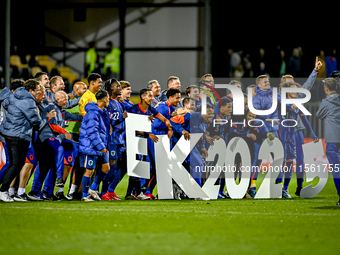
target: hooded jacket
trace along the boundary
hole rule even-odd
[[[323,99],[319,109],[316,114],[316,117],[321,119],[325,119],[325,130],[324,134],[326,143],[340,143],[340,131],[339,133],[340,127],[340,101],[339,94],[335,93],[330,94],[327,98]]]
[[[37,104],[32,94],[25,89],[26,88],[21,87],[16,90],[8,99],[4,101],[2,105],[8,113],[2,122],[0,128],[0,133],[5,136],[11,137],[15,137],[29,141],[33,140],[32,139],[32,132],[33,126],[39,126],[41,119],[37,109]]]
[[[0,125],[1,123],[7,114],[7,111],[2,107],[2,103],[8,98],[9,98],[12,93],[6,86],[0,93],[0,102],[1,106],[0,115]]]
[[[11,90],[6,87],[0,92],[0,101],[1,103],[12,94]]]
[[[85,106],[85,110],[87,113],[83,119],[81,126],[79,141],[79,151],[84,154],[89,155],[101,155],[100,151],[107,148],[109,139],[110,131],[110,120],[109,115],[107,109],[101,110],[95,102],[90,102]]]

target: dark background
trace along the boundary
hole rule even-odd
[[[298,5],[296,2],[290,5],[285,2],[269,2],[274,4],[268,5],[255,1],[250,3],[238,1],[238,2],[211,0],[212,49],[212,72],[215,77],[222,77],[226,73],[228,58],[227,50],[230,48],[235,51],[242,50],[244,54],[249,54],[252,61],[256,62],[260,46],[265,49],[267,59],[275,63],[279,58],[278,46],[285,51],[286,58],[290,57],[294,47],[302,47],[303,54],[301,67],[302,66],[304,72],[303,76],[307,77],[314,66],[315,57],[319,55],[320,50],[325,51],[325,56],[329,55],[333,48],[337,48],[339,44],[338,19],[338,11],[339,3],[318,2]]]
[[[287,59],[291,56],[293,48],[300,46],[303,52],[302,67],[306,76],[314,66],[315,57],[319,54],[320,50],[324,50],[326,57],[333,48],[337,48],[339,37],[337,12],[340,3],[314,2],[309,2],[307,6],[294,4],[289,5],[285,2],[272,2],[270,6],[259,2],[250,2],[211,0],[211,29],[212,35],[211,48],[212,74],[216,77],[226,77],[228,72],[228,49],[233,49],[234,51],[243,50],[243,54],[249,54],[251,61],[256,63],[260,46],[265,49],[267,58],[274,62],[278,60],[278,46],[285,51]],[[11,35],[12,45],[17,45],[17,51],[33,51],[44,47],[44,1],[38,0],[33,1],[11,0]],[[3,36],[5,32],[5,1],[0,1],[0,25]],[[0,65],[4,66],[4,50],[0,50]],[[0,49],[4,49],[4,35],[0,41]]]

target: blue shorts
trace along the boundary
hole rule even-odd
[[[79,158],[80,160],[80,166],[89,169],[95,169],[97,165],[102,165],[108,163],[109,163],[109,158],[108,153],[101,153],[101,155],[88,155],[81,153]]]
[[[126,153],[126,146],[121,144],[111,143],[110,142],[108,146],[109,154],[109,159],[118,159],[123,157],[124,153],[125,151]]]
[[[116,144],[112,142],[110,142],[108,146],[109,155],[109,159],[113,159],[114,160],[118,159],[117,144]]]
[[[282,143],[284,150],[284,158],[285,160],[292,159],[296,159],[296,144],[295,139],[293,139],[289,142],[282,142]]]
[[[30,163],[34,165],[35,166],[37,165],[36,156],[35,158],[35,153],[32,142],[30,142],[27,155],[26,158],[25,163]]]
[[[64,140],[62,143],[62,145],[64,149],[64,164],[72,166],[74,165],[79,152],[79,146],[76,142],[69,140]]]

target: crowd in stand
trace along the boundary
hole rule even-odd
[[[238,50],[228,49],[227,59],[226,59],[229,72],[229,77],[234,78],[252,78],[264,74],[270,77],[281,77],[288,73],[295,77],[307,77],[309,74],[309,62],[306,62],[307,60],[302,47],[293,48],[292,53],[278,46],[276,50],[267,52],[265,48],[259,48],[257,52],[253,53],[248,53],[242,50]],[[317,78],[324,78],[331,77],[332,72],[338,70],[337,57],[336,48],[326,52],[323,50],[318,51],[318,58],[322,65],[321,69],[319,71]]]

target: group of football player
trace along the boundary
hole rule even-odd
[[[300,196],[304,178],[304,160],[302,146],[305,140],[303,130],[307,129],[314,142],[319,141],[304,113],[293,104],[286,105],[286,114],[282,116],[279,105],[270,115],[257,115],[249,110],[247,97],[252,97],[253,107],[258,110],[272,109],[273,92],[268,75],[262,75],[256,78],[256,84],[247,86],[252,93],[244,93],[244,115],[233,114],[233,101],[237,100],[230,91],[223,96],[217,96],[213,75],[204,74],[197,83],[186,88],[184,98],[182,95],[180,78],[173,76],[168,77],[166,90],[162,90],[158,80],[152,80],[139,92],[140,102],[135,104],[129,100],[132,92],[131,84],[127,81],[120,81],[114,78],[103,81],[100,74],[92,73],[87,78],[88,86],[82,82],[75,82],[72,93],[66,94],[63,78],[59,76],[49,78],[47,73],[39,72],[34,78],[24,81],[19,79],[12,81],[10,89],[6,88],[0,92],[1,110],[1,121],[0,132],[3,146],[6,156],[6,164],[0,169],[0,200],[7,202],[47,201],[80,199],[86,202],[105,200],[110,201],[122,200],[115,192],[117,186],[123,179],[127,172],[126,135],[125,119],[129,117],[129,113],[147,115],[153,130],[149,132],[137,131],[135,135],[147,139],[148,155],[136,155],[138,160],[150,162],[150,179],[128,176],[125,200],[149,200],[157,198],[155,188],[157,183],[154,144],[158,142],[158,135],[167,135],[172,149],[182,136],[189,141],[191,133],[203,133],[202,137],[195,145],[183,165],[201,188],[209,176],[209,172],[202,172],[203,167],[217,162],[207,161],[209,148],[216,140],[223,139],[227,145],[234,137],[242,137],[247,144],[250,152],[252,169],[248,191],[244,198],[256,197],[256,183],[261,163],[258,155],[261,144],[266,139],[280,139],[284,149],[283,169],[276,180],[276,184],[282,184],[282,198],[291,198],[288,189],[294,168],[296,172],[297,184],[295,195]],[[340,163],[340,101],[338,91],[338,78],[328,78],[323,81],[326,97],[322,102],[316,116],[321,119],[326,119],[325,133],[326,153],[329,163],[335,165]],[[311,89],[317,77],[322,62],[316,61],[314,70],[302,86],[290,75],[283,75],[278,90],[285,87]],[[230,198],[222,172],[217,182],[220,187],[217,199]],[[189,198],[178,185],[173,181],[174,199]],[[234,159],[235,180],[242,165],[242,159],[238,153]],[[339,171],[333,171],[334,183],[340,196]],[[303,97],[303,93],[287,92],[287,99]],[[238,80],[233,80],[228,83],[242,90],[243,84]],[[33,178],[31,190],[25,190],[31,177]],[[278,106],[281,102],[281,95],[277,94]],[[65,183],[70,183],[65,195]],[[232,120],[232,125],[226,124],[228,120]],[[282,120],[286,120],[286,125],[282,125]],[[287,125],[291,122],[298,125]]]

